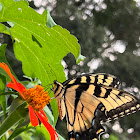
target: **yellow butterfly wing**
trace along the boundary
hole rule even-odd
[[[119,90],[111,87],[104,87],[100,86],[100,95],[98,92],[98,96],[96,95],[97,96],[94,95],[97,84],[96,86],[91,84],[86,90],[82,90],[84,89],[83,86],[87,87],[87,85],[79,85],[77,88],[77,85],[68,89],[65,95],[65,102],[67,121],[67,126],[71,136],[69,137],[81,137],[79,136],[88,134],[89,130],[93,133],[90,134],[90,139],[94,138],[98,138],[98,137],[104,130],[100,124],[103,121],[109,121],[115,119],[119,117],[124,117],[122,116],[128,115],[135,112],[139,110],[140,106],[138,103],[136,98],[132,95],[124,91]]]
[[[66,110],[67,124],[67,128],[69,133],[69,137],[72,138],[80,139],[82,137],[90,140],[94,138],[98,138],[98,137],[104,130],[102,126],[100,124],[99,120],[94,118],[96,117],[95,114],[98,108],[102,105],[101,102],[87,92],[83,92],[81,96],[78,97],[78,93],[80,95],[82,90],[81,91],[80,85],[78,90],[77,85],[68,89],[65,95],[65,105],[67,112]],[[94,119],[95,119],[95,125],[92,124]],[[76,88],[77,90],[75,91],[76,90],[72,90]],[[77,96],[76,98],[75,100],[75,96]],[[90,130],[90,134],[89,136],[89,132]]]
[[[94,74],[90,73],[91,74],[84,74],[75,78],[67,80],[63,83],[63,86],[66,86],[76,84],[85,83],[89,84],[93,83],[95,84],[107,86],[112,87],[118,88],[120,84],[120,82],[118,78],[112,75],[103,73]]]
[[[96,97],[97,97],[99,101],[101,101],[104,106],[105,106],[106,110],[106,112],[105,113],[107,118],[102,121],[106,122],[104,121],[109,121],[115,119],[119,118],[117,117],[122,117],[126,115],[128,115],[137,111],[138,109],[139,111],[140,105],[138,103],[137,98],[131,94],[125,91],[117,89],[117,88],[108,87],[104,86],[96,86],[97,89],[98,87],[98,92],[96,92]]]
[[[104,132],[104,128],[101,125],[102,122],[110,121],[110,120],[130,114],[136,111],[140,108],[140,106],[137,102],[137,99],[132,95],[124,91],[117,89],[119,87],[120,83],[118,79],[114,76],[100,73],[101,74],[85,74],[74,79],[68,80],[62,84],[58,83],[60,82],[54,83],[56,87],[54,90],[55,96],[57,100],[59,109],[59,114],[61,119],[63,119],[66,113],[67,122],[67,126],[69,134],[69,138],[72,139],[81,140],[81,136],[84,140],[90,140],[92,139],[97,140],[99,139],[99,135]]]

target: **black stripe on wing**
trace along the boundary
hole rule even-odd
[[[103,125],[98,124],[98,125],[96,129],[93,127],[92,127],[84,132],[80,134],[80,133],[77,132],[76,134],[74,131],[68,132],[68,140],[99,140],[100,139],[100,135],[105,132],[105,129],[101,126]]]
[[[81,96],[83,91],[86,91],[89,87],[89,85],[87,84],[81,84],[83,85],[79,85],[77,89],[74,89],[76,90],[72,92],[72,93],[74,97],[73,98],[75,99],[74,103],[73,107],[74,105],[73,111],[74,109],[74,115],[73,113],[74,117],[73,122],[70,122],[70,120],[69,116],[68,111],[67,112],[67,119],[69,123],[69,124],[73,126],[73,125],[75,121],[75,116],[78,103],[79,103],[80,97]],[[66,98],[67,94],[66,96],[67,90],[69,88],[67,88],[64,93],[64,97],[65,101],[64,99],[66,110],[69,110],[68,109],[66,103]]]
[[[104,121],[110,121],[118,118],[121,117],[134,113],[139,110],[140,110],[140,104],[138,103],[138,99],[136,97],[129,93],[125,91],[110,87],[103,86],[99,86],[101,87],[98,87],[98,91],[97,93],[99,94],[94,93],[93,95],[95,95],[98,99],[99,100],[100,100],[105,107],[106,109],[106,113],[105,111],[106,117],[108,119],[102,121],[106,122]]]
[[[84,83],[89,84],[102,85],[112,87],[118,88],[120,84],[119,79],[114,76],[109,74],[100,73],[98,74],[84,74],[75,78],[71,79],[68,80],[63,83],[63,86],[66,86],[66,88],[70,88],[71,86]]]

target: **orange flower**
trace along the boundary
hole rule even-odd
[[[37,126],[39,124],[39,120],[41,121],[48,131],[51,137],[51,140],[55,140],[57,136],[57,138],[59,139],[57,134],[53,128],[48,122],[47,116],[46,115],[43,110],[46,104],[50,103],[50,98],[47,91],[45,91],[41,85],[38,85],[33,88],[27,89],[20,83],[17,82],[15,78],[12,74],[8,66],[3,62],[4,63],[0,63],[0,67],[4,69],[7,74],[8,74],[12,81],[13,82],[8,83],[7,86],[8,87],[13,89],[19,92],[22,98],[27,101],[28,105],[30,120],[30,121],[33,126]]]

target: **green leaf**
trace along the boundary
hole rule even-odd
[[[59,138],[59,140],[65,140],[61,135],[57,133]]]
[[[77,59],[76,62],[77,64],[81,62],[79,61],[83,61],[86,57],[80,54]]]
[[[36,127],[36,130],[35,135],[39,137],[41,139],[42,139],[42,135],[46,140],[50,140],[50,135],[46,128],[45,128],[43,124],[41,124],[41,127],[39,126]]]
[[[22,101],[22,102],[18,100],[20,99],[15,99],[17,100],[14,102],[12,102],[11,109],[9,110],[9,114],[8,116],[3,122],[0,127],[0,138],[9,130],[14,126],[24,121],[26,116],[28,112],[28,110],[24,107],[26,107],[26,103]]]
[[[47,85],[51,83],[56,79],[61,82],[65,81],[65,76],[63,70],[63,66],[61,65],[61,61],[65,55],[66,56],[70,51],[75,57],[76,58],[78,58],[80,51],[80,47],[78,43],[76,38],[72,35],[65,29],[64,30],[61,26],[55,25],[52,20],[48,13],[46,12],[42,15],[39,14],[31,8],[29,7],[27,2],[23,1],[14,2],[13,0],[0,0],[2,6],[2,10],[0,12],[0,20],[1,22],[5,22],[9,21],[15,24],[10,29],[13,38],[15,39],[14,48],[15,55],[18,60],[22,61],[22,66],[24,73],[28,76],[33,77],[31,78],[36,77],[40,79],[42,83],[42,85]],[[50,27],[53,27],[48,29],[47,24]],[[48,24],[52,24],[50,26]],[[47,20],[48,22],[46,25]],[[9,34],[8,32],[5,33]]]
[[[5,76],[4,76],[0,74],[0,95],[4,92],[5,88],[6,80]],[[0,104],[2,108],[4,113],[4,117],[6,117],[6,100],[5,96],[0,96]]]
[[[47,117],[50,124],[53,125],[54,123],[54,116],[53,116],[51,111],[50,110],[47,105],[43,108],[43,109]]]
[[[34,140],[32,138],[32,134],[28,132],[28,134],[26,131],[22,133],[21,132],[20,136],[22,139],[23,140]]]
[[[53,126],[55,126],[58,118],[59,113],[57,104],[56,99],[51,100],[51,104],[50,102],[51,106],[52,110],[53,110],[54,122]]]
[[[40,79],[42,83],[43,87],[51,83],[55,80],[57,80],[61,82],[65,81],[65,76],[61,62],[64,56],[71,52],[75,57],[77,59],[80,53],[80,45],[78,44],[78,40],[65,29],[60,26],[56,25],[52,19],[47,11],[46,11],[41,15],[39,14],[31,8],[29,6],[27,2],[23,0],[24,1],[19,1],[15,2],[12,0],[0,0],[0,1],[2,8],[0,12],[0,22],[7,22],[11,25],[10,32],[6,30],[0,32],[6,33],[10,35],[14,38],[15,41],[14,46],[14,51],[15,55],[18,60],[22,61],[22,65],[23,71],[26,75],[32,77],[32,78],[36,77]],[[58,108],[56,104],[56,100],[51,102],[54,118],[54,123],[55,125],[58,117]],[[52,93],[51,96],[53,96]]]
[[[43,15],[46,16],[46,12],[47,12],[47,26],[50,28],[54,26],[55,24],[56,26],[56,24],[50,15],[50,12],[46,10],[46,11],[44,11]]]
[[[12,114],[16,109],[22,105],[26,106],[26,104],[27,106],[26,101],[21,100],[20,98],[15,98],[17,99],[14,99],[11,105],[10,109],[8,113],[8,115]]]
[[[76,58],[78,58],[80,51],[80,45],[78,44],[78,40],[65,29],[64,30],[61,26],[55,25],[55,24],[47,11],[44,12],[43,15],[38,14],[38,13],[31,8],[29,6],[27,2],[23,1],[14,2],[13,0],[0,0],[1,6],[2,4],[2,9],[0,12],[0,21],[3,22],[11,22],[13,23],[11,28],[10,29],[10,33],[7,29],[7,31],[0,31],[9,34],[11,34],[13,39],[15,39],[14,48],[15,55],[18,60],[22,61],[22,67],[25,74],[33,78],[36,77],[40,79],[42,83],[43,86],[53,83],[54,80],[57,80],[61,82],[65,81],[65,75],[63,71],[63,66],[61,65],[61,61],[65,55],[66,56],[70,51],[75,57]],[[58,116],[58,109],[57,104],[53,105],[53,102],[56,103],[55,101],[51,102],[54,118],[54,124],[56,123]],[[53,28],[48,28],[51,27]]]
[[[0,23],[0,32],[5,33],[9,35],[11,35],[12,40],[13,39],[11,33],[10,29],[8,28],[10,27],[5,26],[5,25]],[[7,21],[7,22],[11,27],[14,26],[14,23]],[[4,52],[3,55],[5,54]]]
[[[4,136],[0,139],[1,140],[6,140]]]
[[[2,6],[0,2],[0,12],[2,10]]]
[[[16,92],[4,92],[0,94],[0,96],[10,95],[14,94],[15,95],[20,95]]]
[[[43,110],[44,110],[48,119],[50,124],[54,127],[55,127],[58,117],[59,114],[58,109],[57,103],[55,99],[51,100],[51,101],[50,105],[51,103],[51,108],[53,111],[53,116],[52,113],[48,107],[49,106],[45,106]]]
[[[24,127],[16,129],[10,136],[8,139],[9,140],[11,140],[16,137],[23,132],[28,130],[34,127],[31,126],[29,127]]]
[[[4,112],[2,110],[0,113],[0,117],[4,115]],[[6,112],[7,114],[10,108],[10,106],[6,108]]]
[[[0,138],[0,140],[5,140],[5,136],[4,136]],[[1,126],[1,121],[0,124]]]
[[[0,62],[3,62],[8,63],[5,56],[6,48],[7,44],[4,44],[0,45]],[[0,23],[0,25],[1,25],[1,24]]]
[[[0,32],[4,32],[8,30],[7,29],[6,26],[0,23]],[[0,53],[3,55],[1,52]]]
[[[6,44],[2,44],[0,47],[0,62],[3,62],[7,64],[11,71],[13,75],[15,75],[8,62],[5,56],[6,48],[7,45]],[[7,81],[11,81],[11,80],[7,73],[1,68],[0,69],[0,74],[4,75],[6,77]],[[17,80],[16,76],[15,77]]]

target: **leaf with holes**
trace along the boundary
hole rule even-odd
[[[51,83],[55,80],[59,80],[61,82],[65,80],[65,76],[63,70],[63,66],[61,65],[61,61],[63,58],[65,56],[70,52],[74,55],[76,59],[77,59],[80,54],[80,47],[78,43],[76,38],[72,35],[65,29],[58,25],[57,26],[50,17],[46,10],[42,15],[39,14],[31,8],[29,6],[27,2],[23,0],[22,1],[18,1],[16,2],[12,0],[0,0],[1,9],[0,10],[0,22],[7,22],[12,27],[8,30],[3,30],[2,32],[6,33],[12,36],[12,37],[15,41],[14,46],[14,51],[15,55],[18,60],[22,61],[22,66],[24,73],[28,76],[32,77],[36,77],[40,79],[42,83],[42,85],[46,85]],[[46,26],[48,25],[49,27]]]

